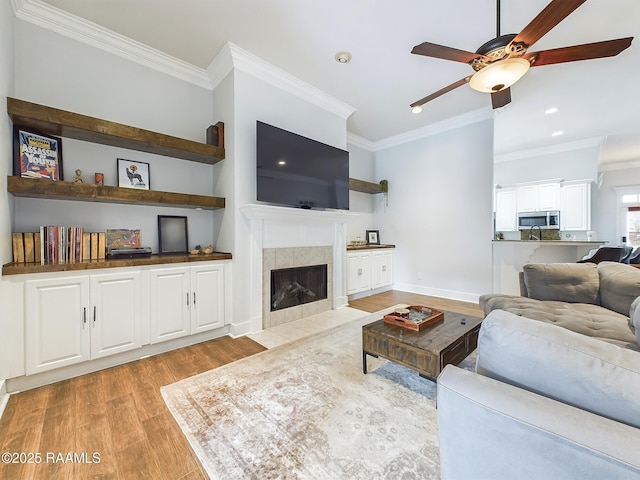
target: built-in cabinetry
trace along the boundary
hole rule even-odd
[[[359,248],[355,249],[348,249],[347,254],[347,295],[352,295],[365,292],[392,285],[393,281],[393,246],[381,246],[381,247],[366,249]]]
[[[583,231],[591,229],[591,182],[578,181],[576,182],[568,182],[563,184],[561,190],[561,214],[560,218],[561,230],[566,231]]]
[[[552,181],[554,182],[522,185],[517,187],[517,210],[520,212],[529,212],[553,210],[558,210],[560,207],[560,181]]]
[[[517,189],[515,188],[507,188],[497,189],[495,195],[495,231],[518,231],[517,218]]]
[[[25,322],[26,374],[33,374],[127,351],[141,346],[142,304],[140,271],[121,271],[116,273],[89,275],[77,275],[25,281]]]
[[[150,269],[150,280],[151,317],[150,326],[151,332],[150,343],[154,343],[214,329],[224,325],[224,265],[213,264],[213,265],[186,266]]]

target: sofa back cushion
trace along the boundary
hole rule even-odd
[[[502,310],[494,310],[483,321],[478,340],[477,369],[478,373],[629,425],[640,428],[640,353],[633,351],[573,332],[558,326],[518,316]]]
[[[523,279],[528,297],[539,300],[550,300],[574,303],[582,303],[599,304],[599,297],[600,279],[597,265],[592,263],[547,263],[543,264],[524,264],[523,269]]]
[[[630,316],[630,308],[635,299],[640,296],[640,270],[632,266],[626,264],[615,262],[602,262],[598,264],[598,269],[600,280],[600,301],[602,306],[626,316]]]

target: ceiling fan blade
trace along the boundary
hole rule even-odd
[[[449,47],[427,42],[414,46],[410,53],[431,57],[460,62],[465,63],[469,63],[475,59],[483,57],[481,54],[469,52]]]
[[[498,92],[494,92],[491,94],[492,108],[495,109],[500,108],[510,103],[511,101],[511,97],[510,88],[506,88]]]
[[[410,107],[416,107],[421,106],[426,103],[448,92],[465,84],[469,82],[471,76],[468,76],[446,87],[411,104]]]
[[[586,1],[587,0],[553,0],[514,38],[513,43],[524,43],[527,48],[531,46],[554,27]]]
[[[530,53],[524,56],[524,58],[531,61],[533,59],[532,66],[540,66],[568,62],[608,57],[615,56],[630,46],[634,37],[628,37],[619,39],[585,44]]]

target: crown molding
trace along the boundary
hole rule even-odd
[[[372,142],[362,137],[350,132],[347,132],[347,144],[360,148],[367,151],[371,152],[375,151],[375,146],[374,142]]]
[[[210,80],[214,88],[229,74],[232,69],[237,69],[256,77],[265,82],[305,100],[344,119],[348,118],[356,109],[317,88],[303,81],[253,54],[228,41],[207,69]]]
[[[634,160],[630,160],[611,162],[606,162],[598,164],[598,171],[603,172],[621,170],[635,168],[640,168],[640,162],[639,158]]]
[[[479,109],[439,122],[404,133],[387,138],[373,143],[373,151],[380,150],[400,145],[445,132],[450,130],[459,128],[485,120],[493,118],[493,111],[489,107]]]
[[[11,0],[16,18],[73,39],[85,44],[113,54],[147,67],[204,88],[211,90],[212,88],[207,72],[202,69],[102,27],[94,23],[63,11],[39,0]]]
[[[600,136],[582,140],[535,148],[504,154],[496,155],[494,159],[495,163],[512,161],[541,156],[588,148],[597,148],[602,149],[603,142],[605,137]]]

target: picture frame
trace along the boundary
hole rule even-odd
[[[145,190],[150,190],[150,168],[149,163],[117,158],[117,168],[118,186],[122,188],[129,188]]]
[[[54,181],[63,181],[62,154],[62,142],[61,138],[39,132],[30,128],[14,125],[13,130],[13,146],[14,158],[13,175],[27,178],[46,179]]]
[[[379,231],[377,230],[366,230],[366,234],[367,244],[372,245],[380,245]]]
[[[188,245],[188,225],[186,216],[174,216],[158,215],[158,228],[159,250],[159,254],[184,254],[189,252]]]

